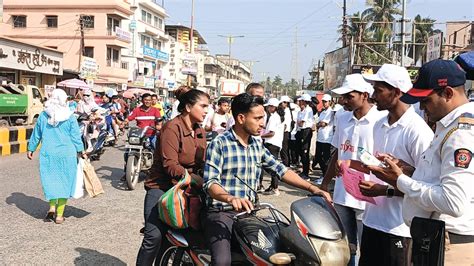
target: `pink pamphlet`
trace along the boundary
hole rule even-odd
[[[376,203],[373,197],[368,197],[363,195],[360,191],[359,186],[359,182],[365,180],[364,177],[364,173],[357,171],[353,169],[349,168],[346,162],[342,162],[340,166],[341,169],[344,186],[347,192],[355,198],[359,200],[365,201],[376,205]]]

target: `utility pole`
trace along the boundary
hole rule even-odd
[[[318,60],[318,65],[317,76],[316,85],[316,89],[318,89],[320,78],[320,61],[322,60]]]
[[[85,54],[85,50],[84,35],[84,30],[85,16],[81,15],[80,16],[79,23],[81,39],[80,40],[80,51],[79,60],[78,69],[80,72],[82,56]]]
[[[190,53],[193,54],[194,54],[194,0],[192,0],[191,17],[191,28],[189,36],[190,36]],[[188,75],[187,78],[187,84],[190,88],[192,84],[192,77],[189,73]]]
[[[234,38],[242,38],[246,36],[242,35],[235,36],[231,35],[217,35],[220,37],[226,38],[229,45],[228,50],[228,64],[229,68],[233,69],[233,67],[231,63],[231,51],[232,45]],[[230,78],[230,70],[228,73],[228,78]]]
[[[295,31],[295,39],[292,56],[291,63],[292,66],[291,71],[291,78],[295,80],[297,82],[299,81],[298,60],[298,29],[296,26]]]
[[[402,0],[402,12],[401,31],[401,66],[404,67],[405,65],[405,25],[406,7],[406,0]]]
[[[343,47],[347,46],[347,20],[346,11],[347,5],[346,0],[344,0],[343,3],[343,16],[342,33],[342,45]]]

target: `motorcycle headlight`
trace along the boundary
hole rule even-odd
[[[133,145],[139,145],[140,143],[140,138],[138,137],[129,137],[128,142]]]
[[[347,265],[350,259],[350,252],[348,243],[347,238],[341,238],[343,239],[333,241],[329,240],[324,240],[312,237],[309,237],[311,242],[319,257],[321,261],[321,265]]]

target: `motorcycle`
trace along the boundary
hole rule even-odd
[[[319,196],[309,196],[292,203],[290,208],[291,212],[291,219],[289,219],[281,212],[268,203],[256,204],[254,209],[251,213],[243,212],[234,215],[233,237],[236,241],[232,243],[232,265],[347,265],[350,259],[350,253],[348,240],[342,224],[333,206],[323,198]],[[211,265],[211,254],[204,241],[205,237],[201,231],[187,230],[178,230],[170,229],[165,236],[170,243],[163,252],[158,265]],[[219,209],[219,211],[232,211],[232,206],[226,206]],[[271,215],[261,215],[267,211]]]
[[[125,170],[126,175],[125,176],[128,188],[131,190],[134,190],[138,181],[140,172],[144,170],[150,169],[153,163],[154,149],[153,145],[149,137],[146,136],[146,132],[150,129],[156,131],[155,127],[146,126],[148,127],[141,128],[133,127],[129,128],[127,144],[125,147],[125,159],[126,163]]]

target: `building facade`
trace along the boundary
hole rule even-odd
[[[450,22],[446,22],[446,30],[444,54],[444,58],[450,59],[460,53],[469,51],[474,49],[474,27],[472,21],[452,21]]]
[[[164,79],[163,70],[168,63],[169,59],[169,53],[166,47],[170,37],[165,32],[165,20],[168,16],[165,9],[161,5],[161,3],[155,0],[133,0],[131,4],[131,8],[134,13],[129,21],[125,22],[126,28],[131,31],[132,41],[131,46],[123,51],[123,56],[128,63],[129,67],[128,87],[135,87],[151,89],[164,87]],[[164,91],[158,91],[159,94],[163,95]]]
[[[10,38],[28,43],[32,43],[58,50],[64,54],[64,69],[79,73],[85,58],[90,58],[89,63],[97,63],[97,75],[94,79],[94,83],[113,88],[120,88],[127,83],[129,75],[129,65],[123,58],[122,49],[129,48],[131,41],[130,33],[123,26],[132,14],[129,1],[123,0],[71,0],[67,1],[57,0],[40,0],[36,1],[20,0],[4,0],[4,7],[3,22],[0,27],[3,35]]]

